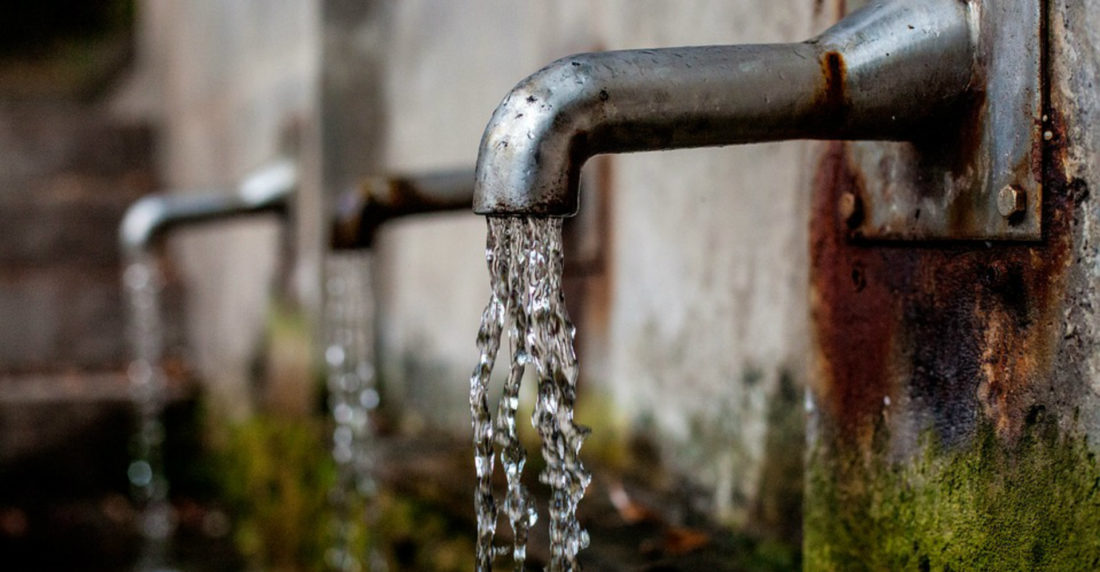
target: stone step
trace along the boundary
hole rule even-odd
[[[40,201],[19,204],[0,200],[0,265],[9,268],[17,267],[74,266],[117,266],[120,260],[117,236],[117,228],[131,200],[124,197],[112,197],[114,200],[79,200],[51,203]],[[82,185],[91,186],[81,180]]]
[[[114,433],[121,431],[121,447],[125,447],[132,415],[130,384],[125,372],[106,370],[42,375],[36,374],[0,376],[0,459],[4,459],[3,465],[15,465],[22,459],[41,456],[43,450],[71,449],[72,441],[96,437],[80,435],[99,432]],[[167,396],[169,404],[192,398],[195,384],[181,376],[169,374]],[[111,427],[120,422],[124,427]]]
[[[54,100],[17,102],[0,100],[0,196],[22,195],[26,188],[10,186],[16,182],[31,182],[65,173],[115,177],[138,171],[148,171],[154,163],[154,138],[152,126],[142,124],[119,123],[95,106]]]
[[[0,324],[0,374],[42,373],[123,368],[128,358],[125,340],[126,307],[121,292],[117,229],[130,203],[155,189],[153,136],[151,126],[119,123],[94,105],[54,100],[37,101],[0,101]]]
[[[83,265],[72,262],[38,267],[11,268],[0,264],[0,322],[6,326],[0,330],[0,374],[65,372],[88,368],[93,370],[122,369],[130,358],[126,335],[127,308],[120,284],[121,279],[116,265]],[[162,296],[162,311],[165,345],[170,354],[178,354],[183,339],[185,324],[182,314],[181,293],[178,282],[170,281]]]

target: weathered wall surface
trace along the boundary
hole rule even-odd
[[[806,518],[806,559],[811,569],[1092,569],[1100,562],[1100,518],[1095,508],[1100,469],[1094,455],[1098,433],[1096,348],[1098,320],[1095,289],[1097,271],[1095,187],[1099,183],[1096,81],[1100,67],[1096,27],[1100,14],[1093,2],[1049,1],[1049,143],[1042,168],[1044,240],[1037,244],[963,244],[864,246],[847,242],[835,208],[841,192],[858,189],[859,181],[848,169],[843,144],[824,145],[815,159],[811,262],[815,362],[811,383],[813,417]]]
[[[648,418],[654,435],[681,468],[689,469],[699,480],[714,487],[714,508],[722,515],[744,521],[759,495],[761,471],[770,457],[799,457],[801,434],[788,435],[787,450],[766,450],[769,428],[769,409],[801,410],[796,391],[788,391],[787,403],[778,403],[780,383],[803,386],[807,208],[802,143],[785,143],[705,150],[693,150],[616,158],[611,259],[612,277],[608,380],[613,402],[637,423]],[[652,2],[643,7],[623,2],[610,20],[614,46],[633,47],[660,45],[794,41],[810,36],[811,3],[698,3],[687,5]]]
[[[402,2],[392,16],[393,35],[385,75],[387,135],[383,143],[387,167],[404,172],[474,166],[481,134],[494,107],[517,81],[555,57],[593,47],[592,34],[598,19],[587,19],[581,2],[527,3],[497,1],[456,4],[444,1]],[[469,431],[468,378],[476,360],[474,337],[488,291],[484,257],[485,221],[465,212],[397,222],[383,231],[378,252],[381,364],[391,401],[401,401],[412,425],[435,424],[461,434]]]
[[[116,121],[98,105],[60,98],[44,101],[23,101],[0,94],[0,226],[3,230],[0,251],[0,318],[5,325],[0,338],[0,375],[52,374],[76,371],[118,372],[126,361],[123,306],[118,290],[117,225],[129,203],[153,187],[151,136],[146,126]]]
[[[8,7],[0,69],[0,380],[0,505],[28,507],[56,494],[76,495],[117,482],[117,467],[124,467],[127,387],[125,374],[128,352],[125,335],[126,306],[120,292],[117,227],[129,204],[156,186],[152,132],[148,124],[113,115],[103,99],[126,61],[125,21],[107,16],[109,5],[101,3],[82,11],[39,13],[27,7]],[[71,45],[71,23],[87,26],[78,47]],[[179,341],[178,329],[167,333],[169,343]],[[79,483],[65,482],[77,470],[82,475]]]

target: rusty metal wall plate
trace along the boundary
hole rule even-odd
[[[976,64],[982,85],[974,89],[964,112],[929,127],[927,140],[916,142],[854,142],[846,144],[848,163],[863,185],[839,207],[856,215],[848,219],[852,237],[876,240],[1001,240],[1032,241],[1041,239],[1041,178],[1043,134],[1041,74],[1042,52],[1042,0],[971,0],[969,4],[978,37]]]

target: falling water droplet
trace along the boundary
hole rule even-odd
[[[152,469],[150,465],[147,461],[142,460],[132,462],[127,470],[127,474],[132,485],[139,487],[145,487],[151,484],[153,475]]]
[[[164,352],[164,330],[160,313],[160,299],[163,281],[157,259],[151,254],[143,253],[128,261],[122,277],[128,303],[128,331],[132,360],[127,368],[132,404],[137,418],[133,438],[133,457],[126,471],[134,499],[140,512],[138,520],[139,531],[144,539],[139,569],[164,569],[167,561],[168,543],[176,525],[172,507],[168,500],[168,485],[163,473],[163,454],[164,430],[160,420],[167,399],[165,373],[161,366]]]
[[[331,569],[344,571],[367,570],[386,570],[385,562],[374,546],[363,552],[361,538],[373,525],[377,509],[374,505],[377,488],[374,481],[373,431],[369,412],[378,406],[380,397],[375,385],[372,349],[373,311],[369,277],[370,257],[357,253],[331,254],[326,262],[326,275],[324,325],[327,344],[324,354],[333,428],[331,455],[337,467],[337,481],[329,494],[334,512],[332,527],[334,534],[333,545],[326,550],[325,559]]]
[[[345,352],[344,348],[338,345],[334,345],[329,347],[328,347],[325,353],[326,361],[330,367],[338,367],[344,363],[345,357]]]

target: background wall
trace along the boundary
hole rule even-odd
[[[579,418],[605,432],[618,428],[651,436],[675,471],[687,472],[711,491],[706,503],[712,512],[743,522],[760,506],[761,477],[770,461],[800,463],[802,446],[800,389],[805,376],[806,324],[807,213],[804,144],[791,143],[614,157],[593,161],[586,170],[595,188],[589,190],[581,212],[603,211],[572,231],[570,256],[594,262],[569,292],[574,318],[579,322],[584,396],[593,403]],[[717,43],[793,41],[813,33],[811,2],[777,2],[762,6],[723,2],[464,2],[401,2],[391,13],[382,91],[386,117],[381,164],[396,170],[424,170],[473,165],[481,132],[496,104],[518,80],[552,60],[577,51]],[[484,222],[464,213],[398,221],[383,232],[379,253],[381,366],[390,401],[401,401],[411,426],[440,425],[460,434],[468,431],[467,380],[473,364],[476,323],[488,296],[483,256]]]
[[[544,2],[415,0],[399,2],[168,3],[149,0],[146,7],[151,75],[160,78],[164,178],[174,187],[229,181],[274,152],[280,129],[298,118],[306,117],[303,155],[317,168],[308,177],[307,192],[332,194],[354,183],[357,170],[423,171],[473,165],[482,129],[496,104],[518,80],[552,60],[576,51],[716,43],[793,41],[811,35],[815,2],[791,0],[763,5],[699,0],[688,2]],[[761,509],[762,477],[774,459],[795,465],[788,478],[798,480],[801,454],[800,392],[805,377],[807,254],[804,145],[794,143],[598,159],[589,168],[584,220],[571,231],[571,258],[592,262],[570,282],[570,301],[580,327],[584,396],[592,405],[579,419],[609,433],[647,435],[672,467],[706,486],[708,511],[743,522]],[[461,436],[468,432],[467,380],[475,359],[474,334],[487,297],[483,219],[460,213],[399,221],[384,229],[377,251],[380,369],[388,403],[400,411],[405,429],[439,427]],[[178,248],[194,286],[190,301],[192,346],[213,392],[230,412],[245,409],[248,368],[255,354],[273,262],[273,228],[254,223],[180,239]],[[301,247],[296,291],[308,309],[319,301],[322,200],[302,197],[297,228]]]
[[[220,2],[214,0],[182,3],[160,0],[141,2],[139,13],[139,66],[117,98],[118,113],[145,116],[159,128],[159,166],[164,188],[177,192],[229,191],[242,176],[284,150],[283,145],[302,131],[315,105],[320,49],[318,41],[318,5],[307,0]],[[280,249],[278,225],[272,220],[251,220],[173,234],[170,246],[188,284],[186,313],[193,363],[206,383],[216,407],[237,419],[251,411],[254,398],[252,375],[264,345],[264,325],[268,317]],[[285,151],[299,153],[292,143]]]

